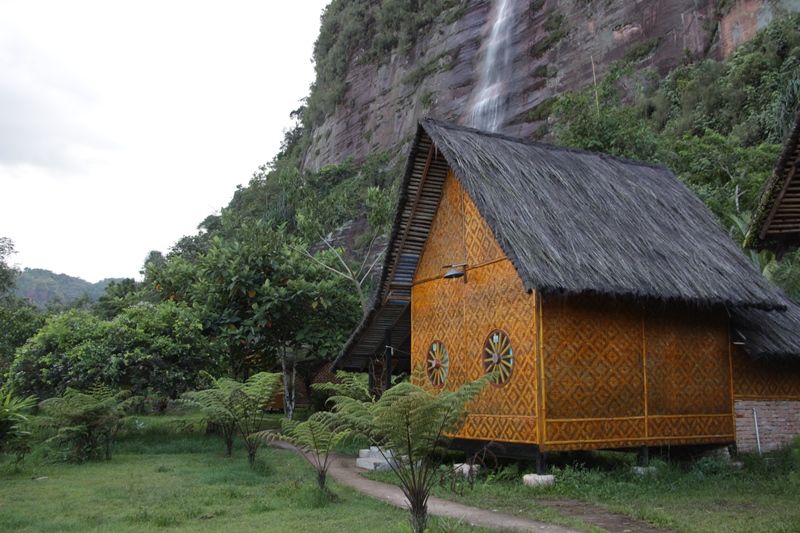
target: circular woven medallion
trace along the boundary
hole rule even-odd
[[[431,346],[427,355],[425,367],[428,379],[433,386],[440,389],[446,381],[449,370],[449,356],[448,351],[444,344],[439,341],[435,341]]]
[[[507,334],[501,330],[495,330],[489,334],[485,342],[482,357],[483,368],[485,373],[496,373],[492,379],[492,383],[497,386],[501,386],[507,382],[510,377],[512,372],[514,359],[513,354],[513,349]]]

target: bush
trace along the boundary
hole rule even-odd
[[[40,403],[44,416],[39,418],[38,424],[57,430],[57,434],[46,442],[61,446],[66,446],[66,458],[74,462],[81,463],[86,461],[102,459],[111,460],[111,445],[118,430],[125,410],[130,404],[130,391],[115,392],[107,387],[99,385],[94,387],[87,393],[68,388],[62,396],[46,400]]]

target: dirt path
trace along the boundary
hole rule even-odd
[[[546,533],[581,533],[579,530],[464,505],[435,497],[430,497],[428,507],[430,515],[455,519],[471,525],[490,528],[502,531],[510,531]],[[553,507],[564,515],[572,517],[612,533],[676,533],[676,532],[655,528],[647,523],[582,502],[568,499],[534,499],[536,503]],[[357,467],[355,457],[334,452],[328,474],[337,482],[401,508],[407,509],[406,499],[401,489],[397,486],[368,479],[360,474],[366,470]],[[272,442],[272,446],[296,451],[295,447],[283,442]]]
[[[565,527],[531,520],[503,513],[499,513],[460,504],[439,498],[431,497],[428,503],[428,510],[430,515],[455,519],[471,525],[491,528],[503,531],[537,532],[546,533],[578,533],[578,530]],[[400,488],[396,486],[367,479],[359,473],[365,470],[356,467],[354,457],[341,454],[333,454],[333,460],[328,474],[338,482],[351,487],[403,509],[407,508],[405,497]]]
[[[612,533],[678,533],[672,530],[657,528],[643,521],[637,520],[620,513],[612,512],[606,509],[577,500],[569,499],[542,499],[536,498],[534,502],[554,508],[562,514],[588,523]]]

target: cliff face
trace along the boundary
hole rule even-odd
[[[348,90],[341,104],[312,133],[312,142],[303,164],[312,169],[350,157],[360,162],[371,152],[401,148],[413,138],[419,116],[430,116],[467,125],[489,43],[498,5],[505,1],[514,14],[509,41],[511,68],[499,95],[506,109],[499,132],[527,138],[540,126],[527,114],[548,98],[590,84],[595,76],[602,77],[611,61],[630,58],[638,70],[655,69],[662,75],[687,59],[724,58],[783,11],[800,11],[800,0],[657,0],[471,0],[462,18],[448,26],[441,22],[418,41],[409,56],[393,55],[380,64],[365,64],[352,57],[347,77]]]

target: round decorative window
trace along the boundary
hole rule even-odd
[[[427,356],[425,367],[428,379],[433,386],[440,389],[446,381],[449,370],[449,356],[448,351],[444,344],[438,340],[432,343]]]
[[[484,350],[482,356],[483,367],[485,373],[496,373],[492,379],[492,383],[497,386],[502,386],[507,382],[511,375],[514,360],[512,347],[507,334],[501,330],[495,330],[489,334],[484,344]]]

